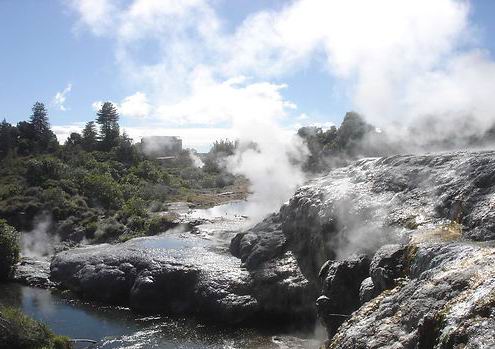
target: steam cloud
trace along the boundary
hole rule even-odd
[[[200,157],[199,157],[195,151],[191,150],[189,151],[189,155],[192,161],[194,167],[201,168],[205,165],[204,164]]]
[[[254,12],[233,28],[226,27],[216,8],[217,4],[209,0],[183,1],[134,0],[128,3],[111,0],[72,0],[69,4],[79,15],[79,28],[87,27],[94,35],[111,37],[116,43],[116,55],[124,78],[142,89],[123,101],[132,102],[132,113],[142,118],[153,114],[159,122],[183,125],[232,125],[232,138],[239,138],[244,145],[253,141],[258,144],[258,150],[243,148],[228,164],[231,171],[248,177],[252,183],[253,199],[259,203],[263,200],[269,210],[284,201],[304,179],[300,170],[292,165],[291,158],[301,158],[305,152],[299,141],[293,144],[288,143],[281,124],[287,125],[302,112],[280,92],[287,86],[277,83],[314,65],[326,72],[334,86],[339,88],[355,110],[364,115],[372,123],[402,140],[413,135],[404,131],[412,126],[416,127],[414,143],[423,144],[430,137],[453,135],[460,138],[482,133],[494,123],[495,101],[491,92],[495,90],[495,63],[488,53],[482,49],[480,33],[470,22],[470,3],[462,0],[385,0],[373,1],[359,0],[337,1],[298,0],[285,3],[282,7]],[[143,62],[137,48],[151,40],[159,49],[160,58],[152,64]],[[422,139],[424,131],[433,129],[436,134],[429,133]]]
[[[48,215],[43,215],[36,218],[34,222],[34,227],[31,231],[22,233],[21,238],[21,251],[22,255],[30,257],[40,257],[49,255],[54,252],[54,245],[59,241],[59,237],[49,234],[49,230],[52,225],[52,218]]]
[[[307,150],[299,137],[295,136],[288,138],[284,137],[276,123],[268,119],[262,122],[246,124],[241,120],[239,126],[243,131],[236,154],[228,159],[227,167],[232,173],[245,175],[249,180],[252,193],[243,212],[254,222],[261,219],[269,213],[278,210],[282,204],[292,196],[297,188],[304,182],[305,176],[300,167],[295,164],[302,161],[307,154]],[[255,146],[250,146],[254,142]]]

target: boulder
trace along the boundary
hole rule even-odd
[[[371,279],[376,289],[380,292],[383,290],[388,289],[393,287],[396,279],[402,276],[404,271],[404,260],[406,252],[406,247],[396,244],[382,246],[377,252],[376,252],[372,259],[370,266],[370,273]]]
[[[376,287],[371,278],[372,277],[366,277],[368,278],[364,279],[360,286],[359,291],[359,295],[360,303],[362,304],[369,301],[377,296],[381,291]]]
[[[384,292],[372,300],[364,304],[348,321],[344,322],[327,346],[329,348],[370,348],[489,348],[495,341],[495,328],[493,319],[495,302],[495,248],[479,245],[469,245],[461,243],[437,243],[417,245],[417,253],[411,257],[412,269],[415,273],[402,280],[393,288]]]
[[[31,257],[23,256],[20,261],[17,265],[13,276],[13,280],[20,283],[25,285],[30,286],[45,288],[50,288],[56,286],[50,279],[50,257]]]
[[[194,237],[182,240],[178,237],[161,236],[133,239],[123,244],[111,245],[106,244],[79,248],[62,252],[55,256],[51,265],[51,278],[86,298],[102,301],[107,303],[128,305],[134,310],[145,313],[161,313],[173,315],[193,314],[210,317],[215,320],[236,323],[249,322],[257,312],[263,312],[263,306],[250,294],[251,284],[250,274],[238,267],[237,258],[208,249],[208,244]]]
[[[367,256],[362,255],[353,257],[340,261],[329,261],[323,265],[320,271],[320,279],[322,283],[322,294],[316,302],[319,318],[326,327],[330,337],[335,333],[342,322],[355,310],[360,306],[360,286],[364,279],[368,278],[370,261]]]

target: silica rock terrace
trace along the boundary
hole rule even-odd
[[[495,235],[495,151],[396,156],[361,160],[312,180],[304,186],[277,212],[245,231],[228,230],[230,245],[220,243],[193,232],[170,233],[158,237],[140,238],[116,245],[98,245],[73,249],[58,253],[51,262],[51,279],[62,287],[70,289],[83,297],[113,304],[124,304],[140,312],[182,315],[191,314],[212,321],[226,323],[230,326],[278,326],[282,324],[298,328],[314,326],[316,319],[325,325],[328,336],[325,346],[329,348],[485,348],[495,342],[494,304],[495,300],[495,247],[492,242]]]

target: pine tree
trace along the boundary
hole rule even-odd
[[[27,140],[30,145],[29,147],[32,151],[39,152],[54,151],[58,147],[58,143],[55,134],[51,131],[46,108],[44,104],[37,101],[32,108],[32,113],[29,124],[31,128],[32,135]]]
[[[82,146],[84,150],[88,151],[92,151],[96,149],[97,144],[98,140],[98,136],[95,124],[93,121],[87,122],[82,132]]]
[[[46,134],[49,129],[50,131],[50,126],[48,120],[47,111],[43,103],[36,102],[32,108],[33,113],[30,118],[30,122],[33,127],[35,133],[39,135]]]
[[[102,150],[107,151],[118,144],[119,132],[119,123],[118,125],[119,115],[117,109],[111,102],[105,102],[101,108],[97,113],[97,118],[96,122],[100,125],[100,137],[99,135],[100,145]]]

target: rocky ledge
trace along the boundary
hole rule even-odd
[[[228,252],[228,243],[224,249],[218,239],[229,232],[212,232],[212,226],[198,226],[194,232],[178,233],[168,232],[160,236],[134,239],[122,244],[89,246],[61,252],[54,257],[51,264],[51,276],[54,281],[86,298],[116,304],[124,304],[142,313],[161,313],[177,315],[193,315],[228,324],[262,325],[275,320],[279,323],[307,323],[307,317],[314,317],[314,306],[312,300],[299,301],[306,307],[297,307],[296,300],[305,296],[307,281],[299,271],[296,260],[289,253],[283,258],[271,261],[265,268],[254,275],[240,265],[239,260]]]
[[[271,319],[311,323],[318,316],[327,329],[329,339],[327,346],[333,348],[446,348],[457,347],[480,348],[493,337],[494,262],[491,242],[495,237],[495,152],[461,152],[418,156],[399,156],[361,160],[311,181],[297,192],[280,210],[252,228],[233,235],[229,251],[204,241],[201,234],[138,239],[123,244],[88,247],[62,252],[53,259],[51,270],[53,279],[89,298],[128,304],[135,309],[146,312],[191,313],[233,323]],[[179,247],[156,246],[168,238]]]
[[[441,242],[424,242],[417,245],[411,245],[395,251],[402,251],[402,257],[394,259],[395,263],[386,262],[378,256],[375,260],[387,266],[385,268],[377,267],[371,270],[373,283],[378,289],[378,296],[362,304],[338,329],[335,335],[327,344],[327,348],[490,348],[495,342],[495,247],[492,243]],[[381,286],[391,282],[385,290],[381,290]],[[396,278],[390,277],[397,272]]]
[[[309,285],[310,294],[314,294],[318,316],[327,329],[329,340],[326,346],[333,348],[448,348],[456,347],[479,348],[493,340],[495,319],[493,314],[493,289],[495,266],[492,255],[495,251],[490,243],[495,237],[495,152],[487,151],[386,157],[360,160],[350,166],[334,170],[327,175],[313,180],[298,190],[288,203],[278,213],[246,232],[238,234],[232,241],[231,250],[251,273],[255,273],[260,263],[281,258],[291,252]]]
[[[13,276],[13,281],[29,286],[39,287],[44,288],[50,288],[56,286],[50,279],[50,263],[51,257],[33,257],[23,256],[18,264],[17,264],[15,272]]]

